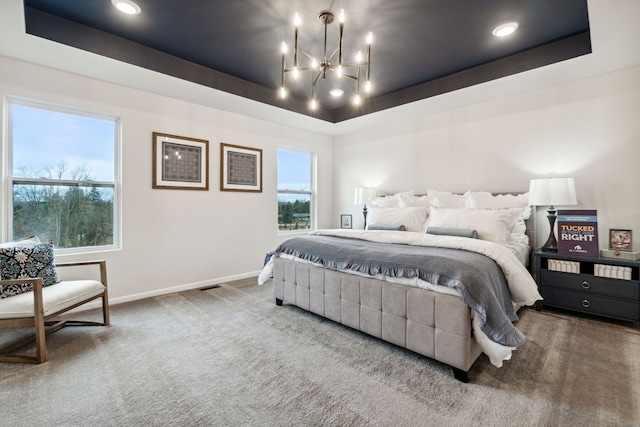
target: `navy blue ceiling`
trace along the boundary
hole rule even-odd
[[[586,0],[299,0],[136,0],[142,9],[141,15],[127,16],[117,11],[108,0],[24,0],[26,27],[28,33],[200,84],[332,122],[337,122],[590,53],[591,48]],[[365,47],[364,37],[371,30],[374,35],[371,70],[374,92],[358,109],[350,105],[348,95],[336,100],[327,95],[329,89],[342,85],[346,94],[353,93],[353,81],[348,79],[322,81],[317,84],[321,108],[314,113],[309,110],[310,82],[305,80],[292,87],[293,94],[284,101],[276,97],[281,79],[280,43],[284,41],[291,45],[293,40],[292,16],[297,11],[303,20],[300,32],[300,45],[308,52],[321,57],[323,28],[314,18],[324,9],[335,11],[345,9],[344,51],[347,56]],[[512,36],[501,40],[492,36],[491,31],[498,24],[517,20],[520,29]],[[337,23],[329,26],[328,41],[331,51],[337,44]]]

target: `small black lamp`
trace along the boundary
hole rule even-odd
[[[374,188],[356,188],[354,194],[354,205],[363,205],[364,227],[365,230],[367,226],[367,214],[368,212],[366,204],[371,199],[375,197],[377,192]]]
[[[549,236],[546,242],[541,248],[543,251],[552,252],[557,252],[558,249],[557,240],[554,233],[556,218],[556,211],[554,206],[561,206],[576,205],[577,203],[574,178],[548,178],[546,179],[534,179],[530,180],[529,196],[529,204],[533,206],[549,206],[547,216],[550,228]]]

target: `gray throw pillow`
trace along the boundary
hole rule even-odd
[[[376,224],[372,224],[367,227],[368,230],[380,230],[401,231],[406,231],[406,229],[404,225],[392,225]]]
[[[471,238],[478,239],[478,234],[476,230],[468,229],[455,228],[435,227],[427,227],[427,234],[440,235],[454,236]]]

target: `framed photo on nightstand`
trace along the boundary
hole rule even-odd
[[[609,249],[619,251],[632,251],[632,230],[616,229],[609,229]]]
[[[341,214],[341,228],[344,229],[351,229],[352,227],[352,215],[350,214]]]

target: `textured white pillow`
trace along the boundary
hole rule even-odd
[[[423,196],[410,196],[404,197],[400,199],[400,207],[425,207],[427,208],[433,206],[433,199],[430,197],[425,195]]]
[[[515,195],[506,194],[502,195],[493,195],[487,192],[467,192],[465,195],[465,207],[469,208],[486,209],[523,208],[523,219],[528,219],[531,213],[530,206],[528,202],[528,193],[524,193]]]
[[[413,190],[409,190],[401,193],[397,193],[390,196],[380,196],[373,199],[367,204],[378,208],[394,208],[406,206],[411,206],[406,203],[406,200],[417,197],[413,195]]]
[[[431,200],[433,206],[444,208],[465,208],[465,195],[459,194],[454,194],[450,192],[438,191],[440,190],[427,189],[427,195]]]
[[[400,202],[397,197],[391,196],[379,196],[366,203],[371,207],[399,207]]]
[[[374,225],[396,226],[403,225],[407,231],[420,232],[425,232],[428,212],[428,209],[424,207],[406,207],[402,208],[390,207],[385,208],[370,208],[367,219],[367,227]]]
[[[480,239],[506,245],[510,238],[515,224],[522,214],[522,208],[500,209],[473,209],[465,208],[461,209],[432,207],[430,211],[428,225],[430,227],[460,228],[476,230]]]
[[[25,247],[35,245],[41,243],[40,239],[35,235],[16,241],[3,243],[0,243],[0,248],[23,247]]]

